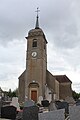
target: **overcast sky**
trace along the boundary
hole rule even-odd
[[[80,0],[48,0],[50,1],[42,0],[0,0],[0,87],[4,90],[9,90],[11,87],[12,91],[18,87],[18,78],[21,73],[25,70],[26,66],[26,53],[27,43],[25,37],[26,36],[27,36],[29,30],[33,29],[35,27],[36,15],[36,9],[38,6],[40,10],[39,17],[39,23],[46,36],[48,43],[47,47],[48,47],[47,51],[48,55],[48,69],[53,75],[56,74],[62,74],[62,75],[66,74],[72,82],[72,87],[76,92],[80,92]]]

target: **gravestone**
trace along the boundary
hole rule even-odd
[[[77,100],[76,102],[76,106],[80,105],[80,100]]]
[[[44,107],[48,107],[50,104],[48,100],[45,100],[41,101],[41,102],[43,106]]]
[[[51,101],[49,107],[49,111],[57,110],[56,105],[55,107],[55,102]]]
[[[1,117],[1,112],[2,102],[2,98],[0,96],[0,115]]]
[[[41,104],[41,102],[43,99],[43,97],[41,96],[39,96],[38,101],[39,104]]]
[[[64,120],[65,119],[64,112],[65,114],[65,110],[63,109],[59,109],[61,110],[57,110],[44,113],[39,113],[39,114],[38,117],[39,115],[39,120]]]
[[[24,104],[23,113],[23,120],[38,120],[38,116],[39,108],[38,108],[36,104],[35,106],[35,102],[31,100],[28,100],[30,101],[26,101]]]
[[[19,111],[20,111],[19,103],[18,102],[18,98],[17,97],[13,97],[12,100],[11,104],[9,105],[16,107],[18,112]]]
[[[1,118],[1,113],[2,101],[0,101],[0,116]]]
[[[39,108],[36,106],[30,106],[32,107],[27,107],[23,108],[23,120],[38,120],[38,114]]]
[[[27,100],[26,102],[25,100],[24,107],[30,107],[35,105],[35,102],[32,100]]]
[[[4,106],[6,107],[2,107],[1,110],[1,118],[11,119],[15,119],[16,117],[16,107],[12,106]]]
[[[65,109],[65,113],[69,114],[69,103],[68,103],[64,101],[60,102],[62,101],[55,101],[55,106],[56,104],[57,109]]]
[[[80,120],[80,106],[71,106],[73,107],[69,107],[69,112],[70,120]]]

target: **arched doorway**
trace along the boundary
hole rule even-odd
[[[33,84],[33,82],[29,84],[29,98],[36,102],[37,102],[38,98],[38,92],[39,84],[35,82]]]

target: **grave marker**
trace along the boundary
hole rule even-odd
[[[39,113],[39,120],[64,120],[65,119],[64,112],[65,114],[65,110],[63,109],[59,109],[61,110],[57,110],[44,113]]]
[[[25,107],[30,107],[35,105],[35,102],[32,100],[27,100],[29,101],[25,101],[24,106]]]
[[[13,97],[12,100],[11,104],[9,105],[16,107],[18,112],[19,111],[20,111],[19,103],[18,102],[18,98],[17,97]]]
[[[34,101],[30,100],[29,100],[24,103],[23,114],[23,120],[38,120],[38,115],[39,109],[35,103]]]
[[[80,120],[80,106],[71,106],[73,107],[69,107],[69,112],[70,120]]]
[[[1,110],[1,118],[11,119],[15,119],[16,117],[16,107],[12,106],[4,106],[6,107],[2,107]]]

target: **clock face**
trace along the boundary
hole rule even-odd
[[[37,52],[32,52],[32,57],[36,57],[37,56]]]

